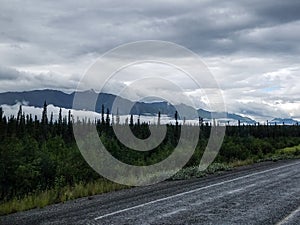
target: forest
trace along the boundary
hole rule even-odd
[[[39,199],[40,194],[48,191],[55,190],[55,197],[40,206],[91,194],[96,194],[100,191],[66,195],[66,189],[70,192],[80,184],[84,190],[90,183],[100,186],[94,181],[102,182],[109,182],[91,169],[79,151],[74,138],[72,127],[74,123],[70,110],[68,115],[63,115],[60,109],[58,120],[54,120],[52,115],[47,118],[47,104],[45,102],[41,120],[36,116],[24,114],[21,105],[17,116],[6,117],[0,107],[0,200],[1,206],[13,202],[8,208],[1,208],[2,214],[35,207],[40,207],[39,204],[32,203],[20,209],[16,206],[17,202],[21,202],[29,196],[35,196]],[[225,138],[219,153],[214,163],[226,164],[250,159],[254,162],[268,158],[286,154],[282,149],[300,145],[300,126],[296,124],[292,126],[282,125],[244,125],[240,124],[236,126],[227,126]],[[129,149],[118,140],[114,134],[112,123],[119,122],[111,116],[108,108],[105,113],[103,105],[102,116],[94,121],[81,121],[86,126],[96,126],[101,140],[113,156],[126,163],[133,165],[150,165],[165,159],[176,147],[180,135],[181,125],[177,121],[177,114],[175,124],[167,124],[167,133],[162,143],[152,151],[146,152],[141,152]],[[205,149],[210,134],[211,126],[206,123],[199,123],[200,134],[198,143],[194,154],[184,168],[188,168],[197,166]],[[142,139],[149,137],[149,124],[133,120],[132,115],[129,120],[130,129],[138,137]],[[289,157],[300,157],[300,146],[287,153]],[[126,187],[111,184],[104,191],[113,190]],[[62,192],[68,197],[63,198]]]

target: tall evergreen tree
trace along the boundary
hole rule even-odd
[[[21,106],[20,104],[19,109],[17,116],[17,124],[20,124],[21,123],[22,111],[22,104]]]
[[[43,127],[42,131],[41,136],[42,134],[41,138],[42,136],[43,140],[46,140],[48,135],[48,125],[47,110],[47,104],[45,100],[42,114],[42,129]]]
[[[59,126],[63,125],[62,124],[62,110],[61,107],[59,111],[58,122]]]
[[[109,117],[110,113],[109,108],[107,108],[106,115],[106,121],[105,121],[107,126],[111,125],[110,124],[110,115]]]
[[[101,113],[101,122],[103,126],[105,123],[104,115],[105,111],[104,104],[102,104]]]
[[[131,126],[131,128],[134,124],[133,119],[133,115],[131,113],[129,126]]]
[[[70,117],[72,117],[71,112],[71,110],[69,110],[68,113],[68,124],[69,126],[72,122],[72,118]]]
[[[158,115],[158,120],[157,125],[159,126],[161,123],[161,112],[159,110]]]
[[[178,113],[179,112],[175,111],[175,117],[176,127],[178,127]]]
[[[47,111],[47,104],[45,100],[42,114],[42,124],[47,125],[48,124]]]

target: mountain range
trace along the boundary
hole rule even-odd
[[[68,109],[91,110],[100,113],[103,105],[111,111],[113,103],[117,96],[112,94],[104,93],[99,94],[92,90],[78,92],[66,93],[56,90],[46,89],[44,90],[38,90],[18,92],[8,92],[0,93],[0,105],[6,104],[7,105],[14,105],[19,102],[30,106],[39,107],[43,107],[45,100],[48,104],[52,104],[55,106]],[[187,117],[186,119],[196,119],[189,114],[191,107],[183,104],[177,105],[175,106],[163,101],[159,102],[133,102],[128,99],[123,98],[119,98],[121,105],[133,104],[133,107],[130,113],[136,115],[155,115],[159,112],[173,118],[177,108],[186,113]],[[240,115],[232,113],[216,113],[201,109],[197,109],[198,116],[208,120],[213,118],[218,119],[240,121],[241,123],[252,124],[256,123],[256,121]],[[80,105],[75,108],[73,106],[73,101],[75,94],[85,100],[93,99],[97,99],[95,109],[88,109],[86,106],[85,101]],[[290,119],[281,119],[277,118],[269,122],[291,124],[297,123],[297,121]],[[120,115],[128,113],[121,107],[118,112]]]

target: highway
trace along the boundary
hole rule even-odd
[[[13,214],[0,218],[0,224],[83,224],[163,224],[274,224],[278,225],[287,224],[300,224],[300,160],[286,160],[288,161],[266,162],[237,168],[202,178],[179,181],[168,181],[150,186],[133,188],[95,196],[91,198],[83,198],[65,203]]]

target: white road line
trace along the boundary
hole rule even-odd
[[[226,192],[229,194],[232,194],[243,191],[249,188],[256,186],[256,184],[253,184],[246,186],[242,188],[240,188]]]
[[[300,207],[299,207],[295,210],[282,220],[275,225],[281,225],[288,224],[292,218],[293,219],[297,214],[298,213],[300,213]]]
[[[187,210],[186,208],[180,208],[182,209],[178,209],[168,213],[162,215],[162,217],[168,217],[172,216],[176,214]]]
[[[240,177],[225,181],[202,187],[188,191],[177,194],[162,198],[158,199],[148,202],[131,207],[126,208],[121,210],[115,211],[95,218],[95,220],[99,220],[104,218],[107,217],[125,212],[135,209],[147,206],[156,203],[164,201],[171,199],[189,194],[196,192],[213,187],[218,186],[229,183],[239,180],[257,175],[262,174],[273,171],[292,166],[300,164],[300,162],[296,163],[295,163],[282,166],[270,169],[263,171],[258,172],[250,174]]]

